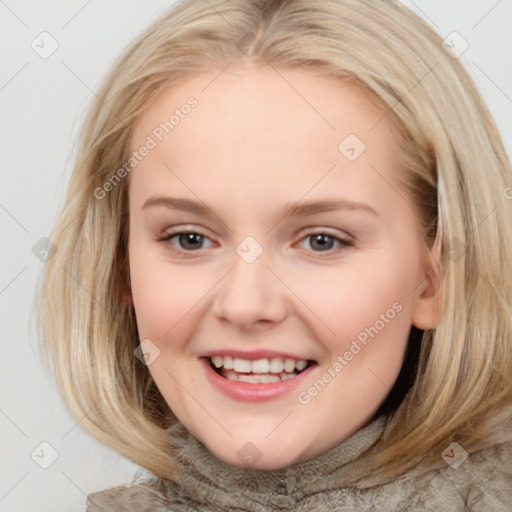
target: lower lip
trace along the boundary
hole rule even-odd
[[[317,365],[315,364],[306,369],[296,376],[282,381],[271,383],[251,383],[232,380],[223,377],[216,373],[211,366],[209,358],[201,357],[200,361],[205,370],[207,378],[212,385],[219,391],[230,398],[241,401],[250,402],[257,402],[268,401],[279,397],[291,392],[299,386],[307,379],[310,373]]]

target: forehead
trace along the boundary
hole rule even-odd
[[[209,184],[220,183],[231,189],[232,195],[239,193],[265,193],[271,187],[297,199],[321,179],[324,190],[332,186],[339,186],[341,177],[346,187],[364,188],[365,177],[376,184],[382,180],[371,166],[385,173],[397,167],[397,141],[386,109],[361,87],[312,68],[275,68],[267,64],[252,68],[234,67],[205,69],[182,77],[168,87],[141,116],[134,129],[130,142],[129,152],[136,151],[150,138],[155,145],[129,176],[140,192],[149,192],[154,179],[176,182],[176,176],[184,176],[192,190],[205,190],[205,179]],[[191,97],[196,106],[185,108]]]

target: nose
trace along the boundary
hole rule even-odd
[[[286,316],[288,311],[287,288],[277,276],[277,271],[268,267],[264,252],[260,257],[250,264],[236,254],[233,260],[233,267],[218,285],[213,308],[214,315],[220,321],[230,324],[240,330],[254,330],[282,322]]]

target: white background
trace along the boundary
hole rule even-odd
[[[1,309],[0,424],[1,439],[0,512],[65,512],[84,511],[86,494],[127,482],[138,467],[92,439],[67,412],[57,392],[51,376],[46,375],[41,366],[33,305],[35,285],[43,265],[32,253],[32,247],[44,236],[48,235],[62,205],[70,173],[69,161],[75,147],[78,127],[100,81],[114,59],[130,40],[173,3],[154,0],[88,0],[56,1],[2,0],[0,4],[0,36],[1,174],[0,197],[1,249],[0,298]],[[510,155],[512,144],[512,3],[505,0],[415,0],[403,0],[405,4],[424,18],[444,37],[456,30],[469,42],[469,48],[461,58],[482,92],[503,136]],[[43,440],[49,443],[58,451],[58,459],[47,469],[40,468],[30,456]],[[58,43],[58,48],[48,59],[42,59],[30,46],[42,31],[48,31]]]

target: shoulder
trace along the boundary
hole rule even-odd
[[[471,454],[458,466],[449,466],[444,469],[443,476],[464,492],[468,509],[475,512],[490,510],[498,512],[512,510],[512,441],[479,450]]]
[[[461,510],[472,512],[482,512],[486,511],[501,512],[510,512],[512,508],[512,442],[480,449],[468,455],[460,445],[454,443],[443,452],[444,466],[414,478],[414,472],[404,479],[413,482],[416,490],[415,497],[415,505],[423,510],[454,510],[447,507],[458,504]]]
[[[86,512],[168,512],[165,497],[152,488],[142,484],[137,484],[128,486],[119,486],[92,493],[87,496],[86,507]]]

